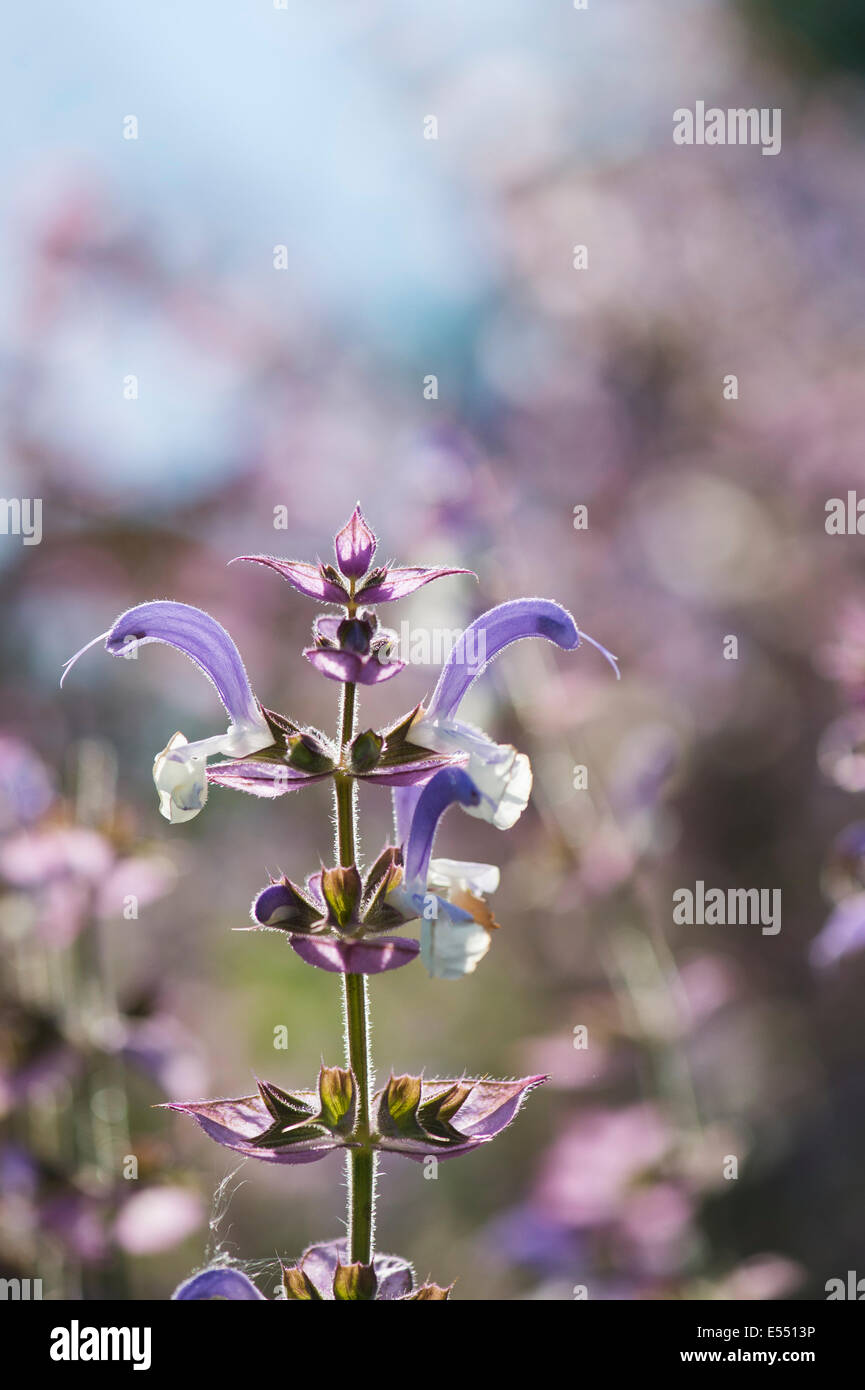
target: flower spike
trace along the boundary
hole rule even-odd
[[[211,782],[270,799],[320,780],[332,783],[335,863],[322,863],[298,886],[280,872],[256,895],[245,931],[279,931],[304,963],[341,975],[346,1066],[321,1066],[316,1086],[290,1091],[262,1079],[250,1096],[168,1103],[166,1108],[190,1115],[210,1138],[236,1155],[285,1166],[315,1163],[340,1150],[349,1177],[346,1237],[309,1246],[295,1264],[278,1259],[281,1281],[268,1296],[291,1301],[447,1301],[454,1285],[417,1282],[407,1261],[375,1251],[375,1175],[380,1154],[393,1153],[418,1162],[459,1157],[489,1142],[512,1122],[529,1092],[548,1078],[540,1075],[504,1080],[462,1075],[443,1079],[391,1072],[385,1085],[375,1090],[366,975],[390,972],[420,957],[433,977],[459,979],[475,971],[498,928],[489,899],[499,886],[500,870],[491,864],[432,857],[441,818],[453,804],[503,830],[513,825],[527,804],[533,779],[527,756],[458,720],[459,706],[479,675],[506,648],[525,637],[540,637],[570,652],[586,640],[619,672],[613,655],[582,633],[568,610],[547,599],[523,598],[495,606],[471,623],[445,660],[430,697],[384,728],[357,714],[358,690],[394,678],[402,668],[395,632],[380,625],[376,606],[399,599],[444,576],[473,573],[458,567],[397,566],[377,560],[378,541],[358,504],[334,537],[332,561],[311,563],[256,554],[237,557],[272,569],[303,595],[341,611],[318,612],[303,656],[320,674],[343,685],[334,734],[300,724],[258,703],[235,643],[220,623],[198,608],[162,600],[134,606],[66,663],[62,679],[89,648],[103,641],[110,655],[133,657],[146,642],[163,642],[188,656],[211,681],[228,715],[226,732],[190,743],[177,732],[153,761],[161,813],[173,822],[189,820],[203,808]],[[392,788],[397,834],[372,863],[364,862],[357,824],[357,785],[360,780]],[[202,1268],[174,1291],[176,1301],[266,1301],[266,1294],[239,1268],[223,1260]],[[853,948],[861,937],[858,922],[830,925],[815,946],[815,960]],[[393,934],[416,922],[418,939]]]

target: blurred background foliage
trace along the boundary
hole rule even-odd
[[[862,1039],[865,739],[865,585],[861,537],[825,534],[825,501],[864,484],[865,230],[864,18],[851,0],[565,3],[345,0],[288,9],[160,0],[135,17],[103,0],[54,7],[37,0],[8,16],[3,85],[17,124],[2,159],[2,495],[43,498],[43,543],[0,537],[2,628],[0,787],[2,972],[2,1272],[43,1278],[45,1296],[158,1297],[217,1251],[248,1261],[269,1289],[275,1259],[339,1234],[343,1191],[339,1159],[289,1171],[233,1164],[194,1127],[151,1107],[165,1099],[246,1093],[254,1073],[291,1087],[340,1057],[338,983],[304,967],[277,937],[234,934],[269,869],[300,877],[330,853],[329,803],[321,787],[270,805],[217,789],[199,821],[170,828],[156,814],[150,762],[174,730],[213,732],[214,693],[177,654],[151,646],[134,665],[92,652],[58,693],[61,662],[133,602],[170,596],[212,611],[235,636],[260,699],[295,718],[331,726],[338,696],[298,657],[316,610],[270,573],[225,562],[248,550],[315,558],[359,497],[387,555],[406,563],[463,563],[479,573],[418,594],[394,616],[427,627],[457,628],[491,604],[521,593],[555,596],[622,659],[620,686],[593,651],[513,650],[471,698],[478,722],[532,755],[536,795],[510,837],[452,813],[440,852],[503,863],[495,947],[476,975],[451,985],[414,966],[372,982],[378,1069],[551,1074],[511,1131],[429,1182],[414,1165],[385,1165],[378,1239],[464,1298],[641,1298],[822,1297],[826,1280],[861,1266],[865,1234],[865,1071]],[[671,113],[695,103],[783,108],[783,149],[674,147]],[[709,886],[782,888],[783,928],[673,926],[671,892],[700,878]],[[363,700],[363,723],[381,723],[423,698],[436,671],[416,665]],[[368,854],[388,835],[389,807],[367,790],[360,805]],[[578,243],[589,247],[588,270],[571,268]],[[427,114],[438,116],[439,140],[422,139]],[[722,658],[727,634],[739,637],[738,661]],[[574,790],[575,765],[588,766],[589,790]]]
[[[836,68],[860,71],[865,65],[865,18],[855,0],[836,0],[826,5],[819,0],[790,0],[789,4],[781,0],[740,0],[740,7],[747,20],[753,22],[758,30],[763,30],[767,39],[772,43],[781,40],[803,68]]]

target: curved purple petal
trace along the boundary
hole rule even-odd
[[[313,647],[305,649],[303,654],[320,673],[333,680],[371,685],[383,682],[398,674],[405,666],[404,662],[396,660],[383,663],[373,656],[360,656],[354,653]]]
[[[405,567],[403,568],[388,568],[383,578],[367,587],[359,590],[357,596],[358,601],[367,604],[375,604],[403,598],[429,582],[451,575],[468,574],[477,579],[475,572],[463,568],[441,567]]]
[[[326,912],[326,903],[322,889],[322,883],[323,871],[318,871],[307,878],[305,887],[308,894],[321,908],[323,913]]]
[[[191,1277],[176,1288],[171,1300],[198,1300],[221,1299],[240,1301],[267,1301],[264,1296],[246,1275],[239,1270],[223,1266],[209,1268]]]
[[[263,1147],[252,1142],[272,1127],[272,1118],[260,1097],[256,1095],[242,1098],[187,1103],[171,1102],[162,1107],[191,1115],[208,1136],[223,1146],[247,1156],[271,1163],[296,1165],[319,1161],[335,1148],[341,1147],[340,1141],[326,1136],[316,1137],[274,1148]],[[317,1107],[318,1099],[316,1092],[293,1092],[309,1104],[312,1114]]]
[[[420,943],[410,938],[390,937],[374,940],[341,941],[329,938],[292,935],[289,939],[292,949],[307,963],[332,973],[377,974],[407,965],[419,954]]]
[[[560,605],[550,600],[523,598],[500,604],[484,613],[469,626],[455,644],[445,661],[435,689],[424,713],[424,719],[449,718],[454,715],[461,701],[476,678],[501,651],[514,642],[529,637],[543,637],[565,650],[575,649],[580,643],[580,633],[572,616]]]
[[[274,927],[286,930],[309,928],[317,919],[316,907],[285,878],[272,882],[258,893],[252,905],[251,912],[254,921],[264,927]]]
[[[395,840],[398,845],[404,845],[408,839],[415,810],[422,790],[421,786],[410,783],[397,783],[392,790],[392,801],[395,830]]]
[[[411,1292],[413,1285],[413,1273],[411,1265],[400,1257],[384,1254],[375,1254],[374,1259],[374,1266],[378,1284],[376,1295],[376,1300],[393,1300],[401,1298]]]
[[[339,645],[339,630],[346,620],[344,614],[323,613],[317,616],[313,624],[314,633],[317,638],[323,638],[337,646]]]
[[[306,773],[279,762],[240,759],[229,762],[212,764],[207,769],[208,782],[241,791],[258,797],[272,799],[322,780],[332,775],[330,771],[321,773]]]
[[[410,892],[412,885],[418,884],[425,888],[433,844],[439,821],[444,812],[456,801],[465,806],[480,804],[480,793],[471,778],[462,769],[449,767],[438,771],[425,786],[418,797],[404,851],[406,884]]]
[[[328,578],[322,571],[322,565],[284,560],[266,555],[242,555],[229,562],[247,561],[263,565],[274,570],[290,583],[297,590],[308,597],[334,603],[345,604],[348,596],[342,587]]]
[[[262,925],[271,926],[286,920],[291,920],[295,909],[294,897],[283,883],[277,881],[259,892],[252,905],[252,912],[255,920]]]
[[[335,537],[335,550],[338,567],[343,575],[351,579],[358,579],[367,573],[377,546],[377,539],[365,521],[359,503],[349,520]]]
[[[212,682],[233,723],[262,722],[260,707],[252,691],[238,650],[229,634],[218,621],[202,610],[186,604],[167,601],[152,601],[129,609],[118,618],[105,637],[105,648],[113,655],[127,655],[139,646],[155,641],[170,645],[190,658]],[[83,652],[85,646],[65,664],[64,677]]]

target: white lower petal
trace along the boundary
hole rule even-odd
[[[445,859],[433,859],[430,864],[429,875],[429,886],[436,891],[454,888],[480,896],[488,896],[498,889],[500,881],[500,869],[494,865]]]
[[[390,891],[387,895],[387,902],[404,915],[404,925],[411,925],[423,916],[424,896],[424,891],[421,887],[410,892],[405,886],[398,886]]]
[[[154,760],[153,775],[159,798],[159,811],[170,823],[180,823],[190,820],[200,813],[207,801],[208,788],[206,772],[206,754],[198,744],[189,744],[182,733],[176,733],[165,748]]]
[[[437,919],[423,922],[421,934],[421,957],[431,976],[446,979],[458,979],[473,972],[490,947],[490,935],[484,928],[473,923],[463,924],[453,924],[444,912],[439,911]]]
[[[463,807],[466,813],[485,820],[502,830],[512,828],[529,802],[533,779],[530,761],[527,756],[507,746],[500,746],[500,750],[511,755],[495,761],[484,762],[472,756],[466,770],[481,792],[481,800],[478,806]]]
[[[485,820],[500,829],[511,829],[527,805],[532,787],[532,773],[529,758],[510,745],[498,745],[481,732],[454,720],[428,720],[421,716],[412,726],[412,740],[437,752],[452,756],[462,753],[468,756],[466,770],[481,794],[481,803],[475,807],[463,807],[466,813]]]
[[[173,824],[190,820],[200,813],[207,801],[208,789],[206,765],[208,756],[245,757],[259,751],[273,743],[273,735],[262,715],[260,720],[232,724],[226,733],[190,743],[181,732],[176,733],[154,760],[153,774],[158,793],[160,813]]]

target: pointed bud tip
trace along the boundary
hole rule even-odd
[[[351,579],[360,579],[367,573],[377,546],[377,539],[367,524],[358,503],[350,518],[338,532],[335,538],[335,551],[339,570],[344,577]]]

